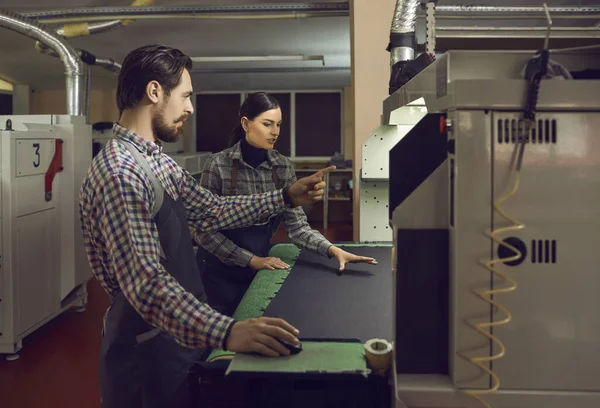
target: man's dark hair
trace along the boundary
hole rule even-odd
[[[149,45],[135,49],[125,57],[119,75],[116,99],[120,114],[123,110],[135,107],[142,99],[148,83],[155,80],[160,84],[169,96],[172,89],[176,87],[180,80],[184,69],[191,70],[192,62],[190,58],[178,49],[160,45]]]

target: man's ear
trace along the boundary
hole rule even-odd
[[[154,80],[148,83],[146,87],[146,97],[153,103],[157,103],[159,100],[160,93],[162,92],[162,88],[158,82]]]

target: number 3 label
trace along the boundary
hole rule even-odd
[[[17,139],[15,142],[15,147],[16,177],[22,177],[43,174],[47,171],[53,156],[55,148],[55,140],[48,138],[40,138],[32,139]]]
[[[40,144],[38,143],[33,143],[33,147],[34,151],[35,159],[33,162],[33,166],[36,168],[39,167],[40,163],[40,152],[39,154]]]

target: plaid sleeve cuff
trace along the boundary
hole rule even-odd
[[[323,238],[317,245],[317,253],[323,256],[329,256],[328,252],[330,248],[334,245],[327,240],[328,239]]]
[[[228,316],[223,315],[215,311],[211,317],[206,321],[206,326],[212,329],[208,339],[209,341],[209,346],[213,348],[223,350],[226,345],[226,337],[230,331],[230,327],[235,323],[234,319]]]
[[[248,265],[254,254],[242,248],[239,249],[241,249],[236,257],[236,262],[238,265],[236,266],[244,267],[248,266]]]
[[[286,209],[287,205],[284,198],[284,193],[282,189],[278,189],[280,190],[275,190],[270,192],[269,194],[268,203],[272,208],[273,212],[278,210],[282,211]]]
[[[227,342],[230,336],[233,326],[236,322],[234,319],[228,326],[222,341],[222,345],[221,350],[230,351],[228,350],[227,349]]]

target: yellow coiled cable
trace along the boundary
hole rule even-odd
[[[520,173],[525,143],[528,137],[532,122],[526,120],[524,134],[520,135],[520,142],[516,146],[519,151],[512,190],[494,203],[494,210],[513,225],[493,230],[485,234],[496,243],[512,250],[516,255],[508,257],[483,261],[483,266],[497,276],[501,278],[510,285],[502,288],[486,290],[478,294],[480,298],[503,312],[507,317],[502,320],[476,324],[475,329],[496,344],[500,351],[493,355],[485,357],[475,357],[469,358],[470,362],[480,368],[491,376],[493,381],[493,387],[486,389],[464,389],[464,393],[478,400],[487,408],[491,408],[490,404],[481,397],[498,392],[500,385],[500,380],[497,374],[490,369],[488,363],[501,359],[505,354],[506,348],[503,342],[497,337],[491,334],[489,329],[508,324],[512,319],[512,315],[507,308],[492,298],[496,295],[512,292],[517,289],[517,282],[494,266],[499,263],[510,262],[520,259],[523,255],[518,249],[498,238],[500,234],[517,231],[524,229],[525,225],[502,210],[500,205],[515,195],[518,190],[520,182]]]

